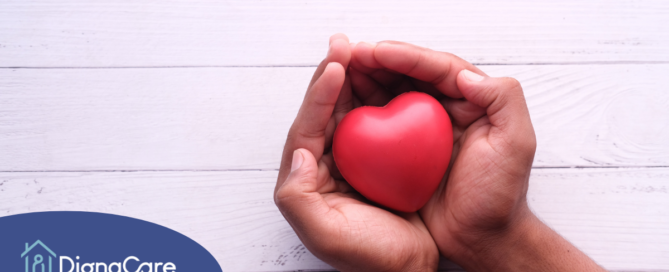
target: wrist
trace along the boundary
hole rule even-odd
[[[347,261],[342,259],[335,262],[326,262],[340,271],[344,272],[363,271],[387,271],[410,272],[432,272],[437,271],[439,260],[439,255],[435,250],[434,254],[427,254],[424,256],[414,256],[402,264],[403,263],[396,263],[389,266],[389,262],[387,261],[383,262],[383,265],[373,264],[370,267],[369,260],[365,263]]]
[[[502,224],[490,229],[473,231],[469,230],[464,230],[458,235],[456,239],[459,246],[449,254],[448,258],[457,263],[468,271],[507,271],[501,268],[519,254],[524,254],[518,251],[527,248],[532,241],[532,237],[536,236],[535,231],[545,225],[530,211],[528,206],[524,204],[506,224]]]
[[[468,271],[605,271],[586,255],[541,221],[527,208],[522,215],[512,222],[505,228],[482,235],[475,242],[471,242],[459,255],[455,255],[452,260],[459,264]]]

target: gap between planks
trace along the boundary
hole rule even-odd
[[[95,173],[118,172],[270,172],[274,171],[277,172],[281,169],[275,168],[269,168],[267,169],[125,169],[111,170],[107,169],[93,170],[0,170],[0,173],[76,173]],[[539,166],[535,167],[531,169],[658,169],[669,168],[669,166]]]
[[[174,65],[152,66],[0,66],[0,69],[172,69],[195,68],[292,68],[317,67],[317,64],[306,64],[302,65]],[[478,66],[515,66],[534,65],[538,66],[557,65],[636,65],[659,64],[669,64],[669,61],[587,61],[583,62],[522,62],[500,63],[492,62],[480,63],[472,62],[473,65]]]

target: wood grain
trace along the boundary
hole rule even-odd
[[[232,1],[196,0],[153,1],[149,0],[93,1],[74,0],[54,2],[45,0],[6,0],[0,2],[0,67],[90,67],[284,65],[316,65],[326,52],[328,36],[337,32],[348,33],[353,41],[399,40],[457,54],[472,62],[494,64],[625,62],[668,62],[669,56],[669,2],[658,0],[634,1],[625,0],[597,1],[489,1],[459,2],[432,0],[402,1],[289,1],[236,0]]]
[[[666,76],[669,71],[669,2],[660,0],[534,1],[527,0],[458,2],[433,0],[403,1],[356,1],[168,0],[81,1],[0,0],[0,216],[47,210],[84,210],[125,215],[161,224],[191,237],[213,253],[225,271],[333,270],[307,251],[276,208],[271,195],[286,133],[297,111],[314,67],[326,53],[329,34],[346,32],[353,41],[399,40],[454,53],[481,66],[491,76],[513,76],[522,82],[539,142],[528,197],[532,209],[547,223],[611,271],[669,271],[669,125],[669,93]],[[454,264],[442,259],[442,271],[462,271]]]
[[[188,170],[277,169],[287,131],[298,109],[307,84],[314,68],[304,67],[236,68],[121,69],[0,69],[0,171],[126,170]],[[482,66],[491,76],[514,76],[523,84],[538,139],[534,167],[602,167],[669,166],[669,92],[665,80],[669,65],[612,65]]]
[[[215,256],[225,271],[280,271],[304,269],[324,270],[331,269],[307,251],[273,204],[272,195],[277,171],[224,171],[220,172],[81,172],[59,173],[0,173],[0,214],[4,216],[21,213],[54,210],[72,210],[101,212],[129,216],[160,224],[180,232],[200,243]],[[669,270],[669,184],[669,169],[632,168],[628,169],[533,169],[528,197],[531,208],[544,221],[609,270]],[[457,266],[445,261],[441,263],[444,269],[457,270]]]

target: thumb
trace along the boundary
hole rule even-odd
[[[294,151],[291,166],[291,171],[282,185],[277,189],[274,197],[275,203],[286,219],[291,224],[298,234],[318,227],[323,216],[330,208],[317,190],[318,182],[318,164],[313,154],[306,149],[301,148]]]
[[[457,75],[457,84],[460,91],[467,100],[477,105],[486,109],[486,113],[493,127],[490,132],[491,136],[498,136],[504,139],[504,142],[509,144],[512,149],[527,151],[533,154],[536,147],[536,140],[528,109],[521,85],[516,79],[505,77],[498,78],[483,76],[468,70],[464,69]]]

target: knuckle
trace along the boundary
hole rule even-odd
[[[292,126],[289,131],[286,137],[286,145],[290,144],[288,143],[293,143],[297,141],[299,138],[299,134],[296,127],[294,126]],[[294,150],[290,150],[291,153]]]
[[[514,96],[524,96],[523,91],[521,84],[517,79],[509,77],[501,77],[500,80],[499,89],[500,87],[503,94]]]
[[[294,146],[299,143],[303,143],[305,139],[306,140],[313,139],[317,139],[325,137],[327,131],[327,127],[315,129],[310,130],[298,127],[293,126],[290,130],[286,138],[286,144],[290,143]]]
[[[297,133],[299,136],[299,137],[308,139],[319,138],[325,137],[326,132],[326,128],[317,128],[319,129],[309,130],[298,130]]]
[[[277,207],[281,210],[283,210],[286,206],[286,201],[289,196],[286,192],[285,187],[281,186],[277,191],[274,196],[274,201]]]
[[[295,187],[289,184],[285,184],[291,182],[287,180],[277,191],[274,196],[275,203],[279,209],[283,211],[288,210],[291,203],[294,202],[299,195],[299,193]]]
[[[504,86],[505,86],[510,89],[522,89],[520,82],[516,79],[511,77],[503,77],[502,79]]]
[[[310,176],[304,175],[289,175],[286,180],[280,188],[278,188],[274,196],[274,200],[276,205],[281,209],[287,208],[292,205],[306,201],[308,202],[308,198],[305,198],[305,192],[310,191],[309,185],[313,183]]]

